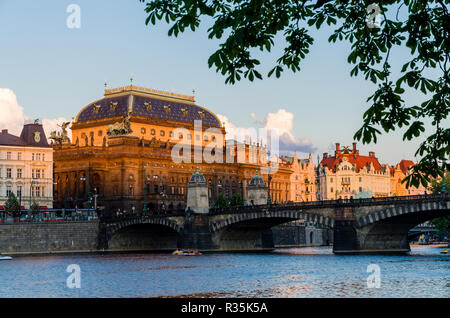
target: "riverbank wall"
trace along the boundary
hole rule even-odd
[[[99,226],[98,221],[82,221],[78,222],[39,223],[0,224],[0,252],[4,254],[13,255],[44,254],[75,253],[80,253],[97,252]]]

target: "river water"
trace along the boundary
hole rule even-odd
[[[0,261],[0,297],[181,297],[450,297],[450,255],[441,255],[442,248],[413,246],[410,255],[334,255],[329,247],[313,248],[285,249],[263,254],[215,253],[196,257],[173,256],[166,254],[101,254],[33,257],[17,257],[10,261]],[[67,288],[67,279],[71,274],[66,271],[70,264],[79,264],[81,288]],[[367,288],[368,273],[367,268],[371,263],[380,267],[380,288]],[[72,275],[69,282],[75,282]]]

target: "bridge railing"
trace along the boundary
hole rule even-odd
[[[323,200],[319,201],[293,202],[289,202],[281,204],[261,205],[246,206],[226,208],[211,208],[209,213],[214,215],[221,214],[229,214],[266,211],[285,211],[294,209],[309,208],[322,208],[326,207],[349,206],[382,205],[409,203],[416,201],[420,202],[427,201],[438,201],[450,199],[450,193],[444,193],[442,194],[416,195],[408,196],[398,196],[374,198],[352,199]]]
[[[114,212],[100,214],[99,217],[100,222],[105,223],[112,223],[127,220],[135,219],[156,218],[160,218],[178,216],[185,216],[186,214],[185,209],[172,209],[170,210],[155,210],[147,212],[135,213],[118,213],[120,212],[112,213]]]

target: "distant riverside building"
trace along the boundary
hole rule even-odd
[[[401,183],[411,172],[411,168],[415,165],[413,161],[409,160],[401,160],[398,164],[390,168],[391,178],[391,185],[390,183],[391,191],[391,196],[398,196],[417,195],[424,194],[426,189],[422,184],[418,187],[414,187],[406,188],[406,183]]]
[[[12,191],[17,197],[22,207],[28,209],[31,203],[35,202],[40,206],[49,208],[53,207],[53,149],[48,143],[42,125],[36,122],[32,124],[25,124],[20,136],[16,136],[9,133],[7,129],[3,129],[0,134],[0,210],[3,210],[3,206],[9,195]]]
[[[313,163],[311,153],[308,159],[299,159],[296,152],[293,157],[282,157],[282,160],[287,163],[292,171],[289,182],[289,201],[296,202],[313,201],[317,200],[316,186],[315,177],[315,168]]]
[[[389,165],[380,163],[376,157],[374,152],[369,152],[369,156],[364,156],[360,155],[354,142],[351,150],[349,147],[340,148],[340,144],[336,142],[336,148],[334,156],[330,156],[325,152],[317,170],[318,199],[322,200],[347,199],[354,197],[360,193],[371,193],[375,197],[386,197],[391,194],[390,187],[391,182]]]

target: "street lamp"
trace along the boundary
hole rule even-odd
[[[161,176],[157,175],[153,175],[153,179],[155,180],[159,178],[160,182],[161,182],[162,192],[160,194],[162,198],[163,206],[164,210],[165,208],[165,203],[166,205],[165,199],[165,195],[166,197],[165,193],[163,180],[162,180]]]
[[[91,209],[91,204],[90,189],[88,181],[87,183],[87,188],[88,204],[88,209]],[[81,176],[83,177],[80,177],[80,181],[86,182],[86,180],[87,180],[85,176]]]
[[[148,186],[150,183],[150,178],[148,175],[146,179],[145,180],[145,175],[144,178],[144,204],[143,209],[144,215],[147,211],[146,197],[148,194]]]

